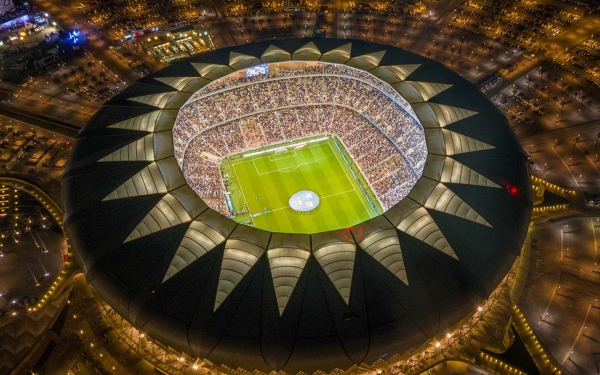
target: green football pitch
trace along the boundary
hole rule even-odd
[[[233,157],[223,162],[221,166],[228,182],[231,200],[235,211],[241,211],[246,204],[249,212],[238,216],[234,219],[239,222],[253,221],[255,227],[274,232],[299,233],[314,233],[350,227],[377,215],[381,208],[355,167],[354,174],[347,163],[352,161],[345,157],[332,138],[316,143],[311,143],[300,149],[281,152],[269,151],[265,153],[248,157]],[[320,197],[320,205],[310,212],[298,212],[289,207],[289,197],[301,190],[309,190],[314,192]]]

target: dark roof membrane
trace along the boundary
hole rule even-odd
[[[282,370],[291,373],[350,368],[353,364],[371,363],[420,346],[470,314],[495,289],[519,254],[531,208],[529,180],[526,158],[503,115],[470,83],[437,62],[395,47],[352,40],[306,39],[265,42],[223,49],[185,59],[147,77],[107,103],[80,134],[63,179],[66,230],[78,260],[95,290],[124,318],[156,340],[189,355],[234,368],[265,371]],[[162,202],[187,208],[194,200],[171,190],[107,200],[103,199],[142,169],[161,161],[98,161],[108,154],[148,133],[106,127],[160,109],[127,98],[177,91],[154,77],[201,77],[191,63],[228,64],[231,51],[260,58],[271,44],[291,53],[311,42],[323,53],[352,42],[351,57],[386,50],[379,66],[414,64],[422,65],[405,80],[452,84],[450,88],[427,101],[479,112],[445,127],[446,134],[463,135],[492,145],[493,149],[447,156],[491,181],[495,186],[480,186],[458,181],[435,181],[421,189],[441,183],[486,220],[489,225],[474,222],[419,201],[422,191],[412,193],[388,213],[347,231],[312,235],[276,235],[252,228],[236,227],[204,205],[187,220],[132,240],[126,236],[147,219]],[[298,257],[310,252],[281,315],[279,310],[269,255],[286,246],[297,249]],[[345,302],[322,263],[321,252],[339,248],[354,255],[349,303]],[[240,248],[256,248],[257,258],[215,311],[215,301],[225,260],[235,256]],[[224,238],[212,248],[187,263],[169,278],[164,278],[176,258],[191,256],[180,249],[189,234],[195,230],[210,231],[212,238]],[[429,216],[456,256],[440,251],[440,242],[432,242],[406,225],[412,212]],[[391,255],[400,255],[404,270],[394,269],[364,240],[372,235],[398,239]],[[429,151],[445,155],[439,128],[427,131]],[[437,138],[435,147],[429,141]]]

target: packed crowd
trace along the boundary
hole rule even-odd
[[[211,91],[206,95],[197,97],[186,104],[180,111],[178,120],[174,127],[175,155],[181,166],[186,146],[190,140],[206,129],[259,112],[272,110],[277,108],[317,104],[336,104],[349,107],[369,118],[399,146],[415,170],[420,171],[426,157],[425,142],[423,133],[418,123],[386,93],[363,81],[347,77],[326,75],[322,76],[294,77],[267,81],[236,87],[232,89]],[[349,68],[352,73],[357,75],[366,73],[347,67],[320,63],[317,67]],[[267,75],[276,74],[280,71],[289,75],[293,70],[274,70]],[[231,134],[231,142],[239,141],[240,135]],[[372,81],[380,81],[370,75]],[[392,88],[382,82],[382,86]]]
[[[341,140],[386,210],[405,197],[423,169],[427,154],[424,134],[420,125],[398,103],[411,107],[392,88],[367,73],[344,66],[328,64],[313,64],[294,69],[277,69],[264,76],[230,78],[225,82],[207,86],[198,92],[181,110],[174,128],[175,155],[190,185],[212,208],[226,215],[228,210],[224,197],[226,191],[217,160],[241,152],[321,134],[332,134]],[[384,92],[387,87],[394,93]]]
[[[308,105],[258,113],[204,131],[189,144],[184,158],[183,171],[189,184],[205,201],[209,206],[225,215],[229,214],[225,199],[225,187],[216,157],[223,158],[229,155],[273,144],[324,134],[332,134],[341,140],[347,150],[379,199],[385,211],[406,196],[417,178],[396,146],[365,117],[346,107],[331,105]]]
[[[344,65],[328,63],[314,62],[294,62],[296,63],[273,64],[269,64],[269,74],[248,77],[242,72],[225,77],[214,82],[206,86],[194,94],[189,101],[194,101],[220,91],[235,89],[241,86],[267,81],[297,77],[310,77],[319,76],[342,77],[351,77],[355,79],[360,80],[378,89],[386,94],[414,115],[414,113],[409,103],[389,85],[371,74],[361,70]]]

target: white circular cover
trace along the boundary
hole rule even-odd
[[[314,192],[307,190],[302,190],[290,196],[289,203],[290,207],[294,210],[300,212],[308,212],[314,210],[320,204],[320,199],[318,195]]]

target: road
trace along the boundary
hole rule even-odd
[[[24,123],[26,123],[39,128],[74,139],[77,135],[80,129],[71,125],[45,120],[40,118],[35,114],[22,112],[22,113],[16,112],[14,108],[6,109],[6,106],[0,106],[0,116]]]
[[[565,128],[560,128],[544,132],[544,133],[531,136],[520,137],[519,140],[521,144],[529,146],[535,146],[554,142],[561,140],[568,139],[569,141],[573,138],[581,134],[590,133],[597,133],[600,125],[600,120],[593,120],[591,121],[587,121],[575,124]]]
[[[54,120],[81,127],[93,116],[100,106],[100,104],[92,106],[86,104],[69,101],[61,97],[60,98],[41,93],[39,89],[35,92],[30,90],[17,88],[4,84],[0,84],[0,92],[7,94],[11,104],[2,103],[6,110],[23,111],[31,113],[36,113],[51,120]]]

